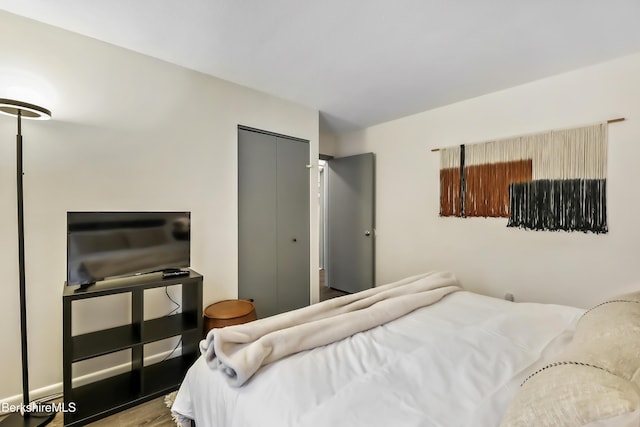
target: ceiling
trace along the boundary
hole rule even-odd
[[[321,111],[321,126],[325,131],[340,132],[350,131],[640,51],[640,1],[634,0],[205,0],[0,0],[0,9],[40,21],[303,104]]]

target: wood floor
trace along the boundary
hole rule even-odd
[[[176,427],[176,424],[173,422],[169,408],[164,404],[164,397],[160,397],[132,408],[95,422],[87,425],[94,427],[132,427],[136,426],[155,427]],[[48,426],[57,427],[62,427],[63,423],[62,414],[57,414],[56,419]]]
[[[139,426],[152,427],[176,427],[171,417],[170,411],[164,402],[164,397],[160,397],[132,408],[87,425],[93,427],[135,427]],[[58,413],[50,424],[46,425],[53,427],[63,427],[63,413]]]
[[[342,291],[331,288],[325,286],[325,270],[321,268],[320,273],[320,301],[322,301],[340,296],[346,295],[347,293]]]

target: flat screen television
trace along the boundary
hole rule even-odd
[[[106,279],[188,267],[190,263],[190,212],[67,212],[67,285],[89,285]]]

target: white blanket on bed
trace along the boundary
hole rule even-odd
[[[181,420],[194,419],[198,427],[389,427],[497,427],[503,413],[524,379],[531,373],[547,365],[571,339],[574,323],[585,313],[583,309],[546,304],[516,303],[459,290],[447,296],[437,303],[421,308],[390,322],[328,345],[295,354],[262,367],[243,387],[231,387],[222,372],[210,369],[203,356],[191,367],[182,384],[172,410]]]
[[[432,272],[331,300],[267,318],[244,324],[211,330],[200,344],[200,350],[210,368],[222,370],[232,386],[241,386],[262,366],[298,352],[329,344],[355,334],[389,322],[417,309],[434,303],[450,293],[461,289],[457,279],[450,273]]]

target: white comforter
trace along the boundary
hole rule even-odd
[[[432,272],[411,277],[399,281],[330,300],[245,324],[211,330],[200,344],[201,352],[211,369],[220,369],[228,378],[230,385],[241,386],[261,367],[295,353],[326,345],[399,318],[419,308],[436,303],[448,294],[461,290],[458,281],[450,272]]]
[[[195,419],[198,427],[386,427],[390,426],[417,427],[497,426],[506,407],[523,378],[534,368],[559,351],[571,337],[573,326],[584,310],[563,306],[509,302],[463,291],[448,295],[436,304],[421,308],[399,319],[332,344],[299,353],[263,367],[241,388],[230,387],[221,371],[209,369],[202,356],[187,373],[172,409],[182,420]]]

